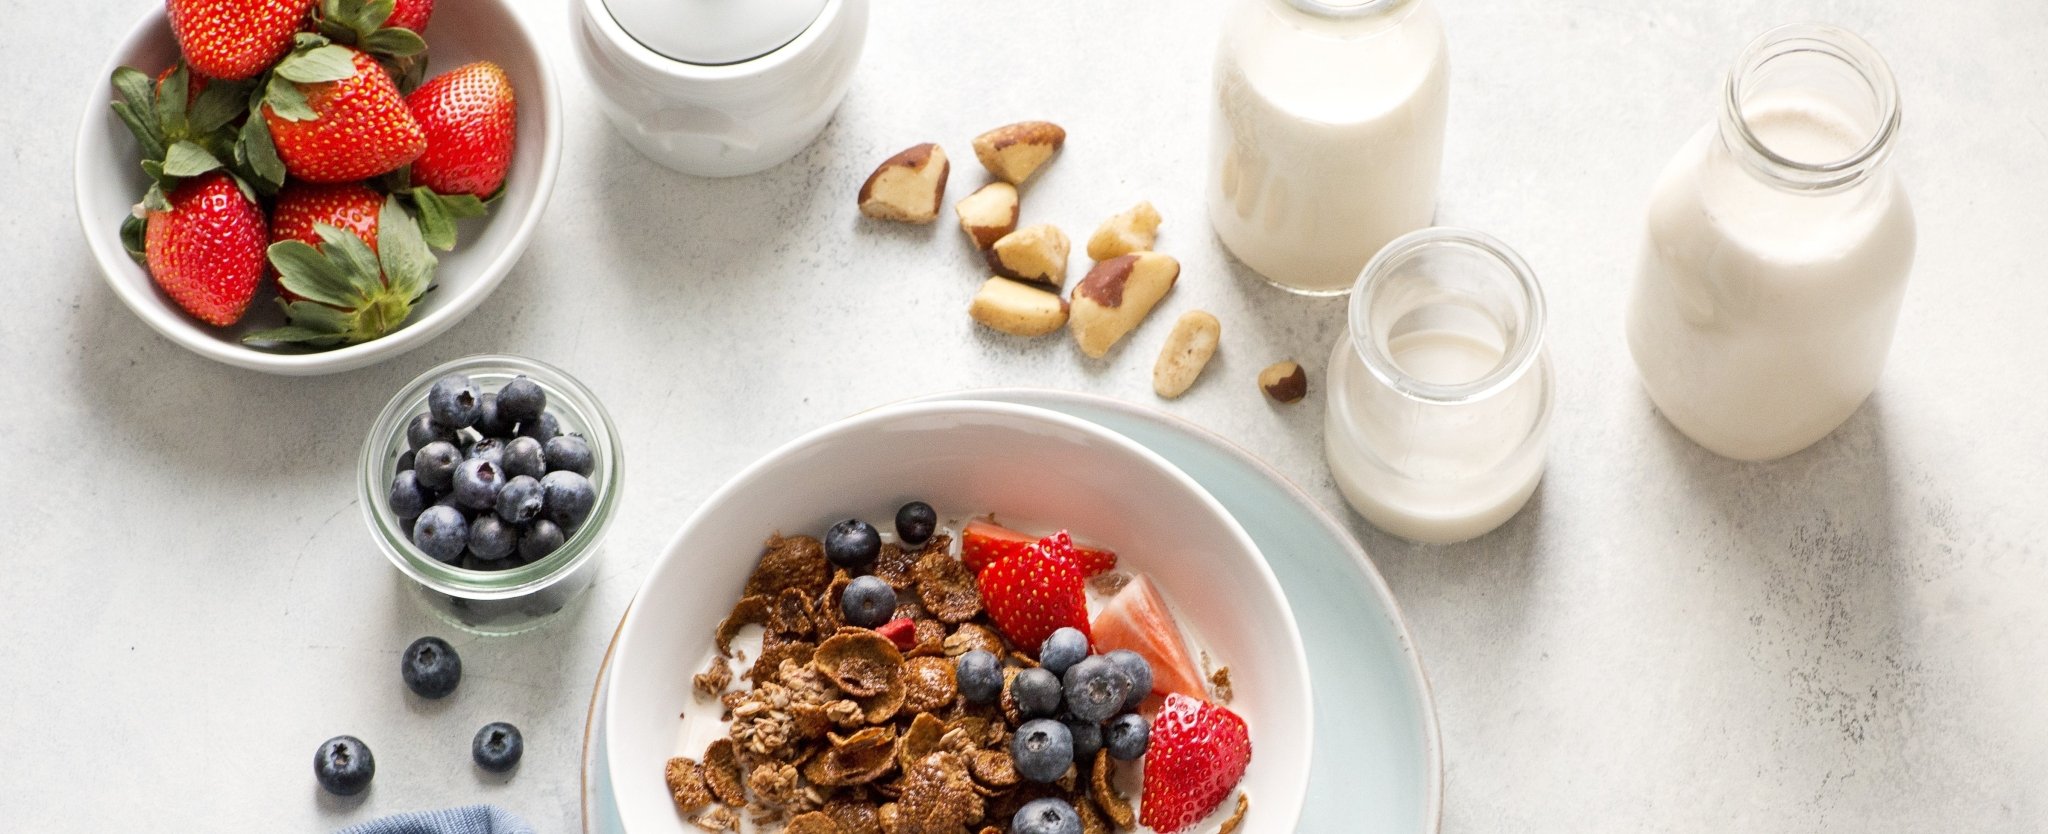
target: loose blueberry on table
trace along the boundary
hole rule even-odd
[[[401,660],[401,676],[408,688],[419,696],[430,699],[439,699],[452,693],[460,683],[462,672],[461,658],[450,645],[440,638],[427,636],[417,639],[404,650]]]
[[[513,725],[503,722],[494,722],[481,727],[472,742],[472,760],[482,769],[495,773],[504,773],[515,767],[523,756],[523,741],[520,731]]]
[[[345,735],[332,738],[322,743],[316,752],[314,763],[316,780],[326,791],[339,796],[353,796],[368,787],[375,774],[375,762],[370,750],[360,739]]]
[[[401,453],[387,497],[387,507],[406,527],[408,537],[421,552],[443,563],[475,570],[504,570],[537,562],[558,550],[588,518],[598,500],[597,488],[589,479],[597,464],[588,440],[575,434],[561,434],[559,419],[548,410],[546,390],[534,380],[519,375],[494,392],[483,392],[467,375],[453,374],[436,381],[428,392],[428,410],[406,424],[407,451]]]

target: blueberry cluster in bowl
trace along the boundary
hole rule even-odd
[[[559,549],[590,514],[597,501],[596,489],[588,477],[596,466],[592,450],[583,436],[562,433],[558,418],[548,411],[546,390],[522,374],[493,392],[481,392],[468,375],[452,374],[436,381],[428,392],[428,410],[406,423],[407,451],[400,455],[386,500],[415,547],[440,562],[476,570],[503,570],[534,562]]]

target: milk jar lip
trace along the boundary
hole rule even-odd
[[[1475,230],[1451,227],[1430,227],[1404,234],[1383,247],[1364,267],[1349,299],[1348,322],[1352,347],[1375,378],[1406,397],[1429,404],[1458,404],[1482,400],[1510,387],[1540,362],[1546,315],[1546,301],[1534,272],[1515,251],[1494,237]],[[1372,324],[1371,309],[1379,284],[1392,279],[1407,262],[1429,251],[1447,248],[1461,249],[1481,256],[1510,276],[1523,301],[1511,333],[1502,333],[1506,342],[1502,360],[1489,374],[1465,383],[1446,385],[1415,378],[1400,368],[1387,351],[1387,342]]]
[[[825,17],[825,7],[830,5],[829,0],[819,3],[818,10],[805,25],[780,42],[755,54],[724,61],[697,61],[674,56],[637,35],[618,16],[612,8],[612,0],[596,0],[596,4],[619,30],[637,45],[664,60],[695,67],[726,67],[750,63],[782,51],[816,27],[819,21]]]
[[[716,64],[694,63],[671,57],[648,46],[625,29],[611,12],[605,0],[579,0],[585,12],[585,18],[594,23],[605,41],[611,44],[616,53],[642,69],[663,77],[715,82],[756,77],[778,70],[805,55],[815,43],[826,36],[832,25],[845,11],[848,0],[828,0],[805,28],[789,41],[772,50],[752,58],[730,63]]]
[[[1747,166],[1773,183],[1796,190],[1830,190],[1857,182],[1888,155],[1902,119],[1897,84],[1883,57],[1870,43],[1851,31],[1824,23],[1785,24],[1763,33],[1747,45],[1723,84],[1721,130]],[[1876,127],[1864,145],[1845,158],[1817,163],[1805,162],[1780,155],[1757,137],[1744,115],[1743,106],[1759,73],[1773,61],[1795,56],[1822,56],[1839,62],[1855,72],[1865,83],[1877,116]]]
[[[1408,4],[1410,0],[1337,0],[1282,0],[1286,5],[1309,15],[1326,18],[1353,18],[1374,15]]]

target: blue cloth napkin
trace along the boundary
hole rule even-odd
[[[456,808],[400,814],[356,825],[340,830],[336,834],[535,834],[534,830],[516,815],[500,807],[479,804]]]

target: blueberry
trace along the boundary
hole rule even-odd
[[[413,470],[415,466],[416,454],[414,450],[409,449],[399,455],[396,464],[394,468],[394,472],[401,472]]]
[[[878,531],[867,522],[856,519],[848,519],[837,523],[828,530],[823,542],[827,558],[835,565],[849,569],[855,569],[870,564],[878,557],[882,543]]]
[[[1028,718],[1051,716],[1059,709],[1062,692],[1061,684],[1058,677],[1041,668],[1029,668],[1021,671],[1010,682],[1010,693],[1022,715]]]
[[[1102,726],[1098,723],[1069,718],[1064,721],[1071,734],[1075,761],[1091,761],[1103,743]]]
[[[1077,813],[1073,806],[1064,800],[1054,797],[1045,797],[1026,803],[1013,815],[1009,829],[1012,834],[1082,834],[1084,829]]]
[[[546,463],[553,470],[569,471],[588,476],[594,469],[594,456],[586,440],[577,434],[560,435],[546,441],[544,450]]]
[[[457,437],[454,428],[442,426],[434,421],[431,414],[423,413],[409,420],[406,429],[408,449],[417,450],[435,441],[453,442]]]
[[[516,433],[519,436],[529,437],[544,443],[560,434],[559,423],[556,417],[551,413],[543,413],[537,418],[519,421]]]
[[[449,644],[437,637],[424,636],[411,643],[403,653],[401,661],[401,674],[408,688],[421,697],[432,699],[442,698],[454,691],[461,680],[461,659]]]
[[[495,514],[485,512],[470,524],[468,548],[473,555],[486,562],[495,562],[511,554],[517,546],[520,531]]]
[[[547,473],[540,481],[543,491],[545,516],[566,531],[574,530],[585,520],[593,508],[596,498],[594,487],[584,476],[571,472],[558,471]]]
[[[472,743],[472,758],[478,766],[489,772],[502,773],[510,770],[518,764],[523,753],[523,740],[519,730],[512,724],[501,722],[492,722],[480,728]]]
[[[547,395],[540,385],[524,375],[519,375],[504,385],[496,395],[504,418],[514,422],[523,422],[538,418],[546,411]]]
[[[451,429],[473,426],[479,415],[481,404],[480,395],[472,381],[466,375],[452,374],[436,381],[428,392],[428,410],[434,422]]]
[[[1090,647],[1088,637],[1074,627],[1061,627],[1048,636],[1040,648],[1039,665],[1056,675],[1063,675],[1071,667],[1089,655]]]
[[[1131,678],[1114,663],[1099,656],[1086,658],[1068,669],[1064,677],[1064,692],[1068,710],[1077,718],[1088,721],[1102,722],[1121,711],[1123,703],[1133,688]]]
[[[495,506],[497,517],[516,526],[526,524],[538,518],[543,508],[543,490],[539,481],[533,477],[521,474],[509,478],[500,489]]]
[[[499,408],[497,394],[486,393],[481,396],[478,415],[473,427],[484,437],[506,438],[512,436],[516,427],[516,420],[505,417]]]
[[[895,526],[897,534],[902,543],[909,546],[920,546],[930,539],[936,529],[938,520],[936,512],[931,505],[921,501],[912,501],[899,508],[895,517]]]
[[[487,458],[472,458],[459,465],[455,474],[452,493],[457,503],[469,509],[480,511],[494,509],[498,495],[503,486],[504,476],[496,463]]]
[[[565,540],[564,533],[558,525],[545,519],[534,520],[521,537],[518,546],[519,556],[528,561],[536,561],[548,555],[561,547]]]
[[[484,437],[469,443],[464,450],[464,460],[484,459],[496,464],[502,464],[507,441],[499,438]]]
[[[421,447],[415,454],[415,468],[421,485],[437,492],[446,492],[452,488],[454,471],[462,459],[461,453],[451,441],[438,440]]]
[[[1149,745],[1149,724],[1143,716],[1135,713],[1125,713],[1111,720],[1104,729],[1104,742],[1112,758],[1125,761],[1134,760],[1144,755]]]
[[[1000,661],[992,653],[981,649],[973,649],[960,656],[956,662],[956,679],[959,692],[970,704],[991,704],[997,702],[1003,683]]]
[[[314,764],[316,779],[320,786],[332,794],[340,796],[352,796],[367,788],[375,775],[375,761],[370,749],[360,739],[347,735],[331,738],[321,744],[316,753]]]
[[[429,556],[443,562],[453,563],[460,558],[468,540],[468,522],[460,512],[451,507],[437,504],[424,510],[415,521],[411,537],[413,543]]]
[[[429,493],[420,486],[416,472],[409,470],[399,472],[392,480],[388,493],[388,504],[392,512],[401,519],[415,518],[429,506],[431,499]]]
[[[1057,720],[1041,718],[1025,722],[1016,731],[1011,744],[1011,752],[1015,769],[1021,777],[1035,782],[1049,783],[1059,779],[1074,762],[1073,740],[1067,725]]]
[[[896,593],[888,583],[872,575],[855,577],[842,592],[841,605],[847,624],[863,628],[877,628],[892,618],[897,602]]]
[[[1129,693],[1119,711],[1128,712],[1136,709],[1140,703],[1153,689],[1154,676],[1150,663],[1142,655],[1127,649],[1119,649],[1102,656],[1107,660],[1114,664],[1128,676],[1132,682]]]
[[[532,438],[516,437],[504,443],[500,460],[506,476],[513,477],[524,475],[536,479],[545,475],[548,470],[542,444]]]

